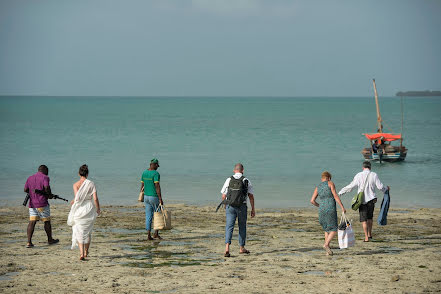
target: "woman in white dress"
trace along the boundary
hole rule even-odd
[[[73,185],[73,187],[75,198],[71,202],[72,207],[71,208],[68,219],[68,225],[72,227],[72,245],[71,250],[78,246],[80,250],[80,260],[84,261],[88,254],[91,238],[91,234],[96,218],[100,213],[100,206],[95,186],[93,182],[87,179],[88,173],[88,165],[82,165],[79,170],[80,180]]]

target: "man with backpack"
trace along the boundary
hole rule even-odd
[[[224,257],[230,257],[229,249],[236,220],[238,218],[240,254],[248,254],[251,252],[245,249],[246,235],[247,209],[247,199],[250,198],[251,210],[251,217],[255,216],[254,198],[253,191],[253,187],[248,179],[243,176],[244,167],[241,163],[237,163],[234,168],[234,175],[226,179],[221,191],[223,200],[225,204],[226,214],[226,225],[225,240],[226,248]]]

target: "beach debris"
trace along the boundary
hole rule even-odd
[[[392,275],[391,281],[394,282],[399,281],[400,280],[400,276],[398,275],[394,275],[393,277]]]

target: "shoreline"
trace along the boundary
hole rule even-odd
[[[318,221],[318,210],[310,208],[257,209],[255,219],[248,218],[247,248],[252,252],[249,256],[238,255],[237,225],[234,232],[230,258],[223,258],[225,215],[221,212],[215,213],[213,207],[182,204],[166,205],[172,213],[172,230],[162,232],[162,241],[147,241],[144,226],[144,205],[114,205],[102,207],[102,215],[95,224],[88,262],[79,262],[79,250],[70,250],[71,240],[71,229],[66,223],[69,206],[53,204],[51,208],[54,238],[60,238],[60,244],[51,246],[47,245],[42,224],[37,222],[33,240],[35,247],[31,249],[25,248],[28,213],[24,207],[0,207],[0,214],[0,265],[0,290],[5,293],[38,292],[52,290],[56,292],[78,292],[87,289],[93,293],[121,292],[126,293],[229,293],[238,287],[247,293],[291,293],[344,292],[373,293],[432,292],[441,291],[441,208],[391,208],[388,215],[388,225],[381,227],[376,224],[379,208],[374,215],[373,242],[363,243],[361,225],[358,221],[358,211],[347,211],[348,218],[352,219],[357,245],[340,251],[336,237],[331,243],[334,253],[332,257],[327,256],[321,247],[323,243],[323,233]],[[361,277],[368,272],[373,283],[366,284]]]
[[[189,201],[166,199],[166,206],[184,205],[198,207],[198,208],[211,207],[215,209],[221,200],[219,196],[219,201],[207,201],[202,203],[197,203],[197,201]],[[275,206],[259,206],[263,201],[260,199],[255,200],[258,208],[265,210],[279,210],[314,209],[314,206],[310,205],[309,198],[305,202],[305,206],[294,205],[292,206],[287,205]],[[428,206],[414,204],[395,206],[395,197],[390,209],[396,209],[400,210],[405,209],[415,210],[427,208],[441,209],[441,203],[439,206],[427,205]],[[8,207],[25,208],[22,204],[24,197],[23,198],[9,199],[0,198],[0,207]],[[130,202],[114,202],[110,203],[100,198],[100,202],[103,206],[112,207],[124,206],[131,207],[135,207],[143,204],[134,200]],[[63,202],[59,200],[49,200],[51,207],[62,207]],[[341,200],[347,210],[351,210],[350,205],[350,201],[349,196]],[[377,197],[378,201],[375,206],[375,210],[380,209],[383,196]],[[281,200],[278,202],[290,202],[290,200]],[[339,207],[336,212],[340,213]],[[247,206],[250,207],[249,201]],[[29,208],[27,204],[26,209]],[[269,203],[272,201],[266,201]],[[69,204],[63,204],[67,206]]]

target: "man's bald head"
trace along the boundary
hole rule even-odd
[[[234,167],[234,172],[244,173],[243,172],[244,168],[242,164],[241,163],[237,163]]]

